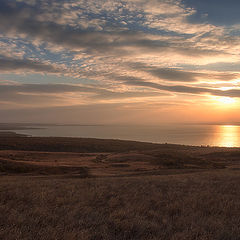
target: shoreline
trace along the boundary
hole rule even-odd
[[[28,134],[22,133],[18,133],[14,131],[4,130],[3,131],[0,127],[0,138],[3,137],[7,137],[5,138],[12,137],[10,138],[19,137],[24,137],[36,139],[38,138],[41,139],[67,139],[78,139],[85,140],[83,139],[89,140],[108,141],[114,141],[127,142],[145,144],[150,144],[162,146],[162,145],[175,146],[191,147],[204,148],[213,148],[232,149],[240,149],[240,146],[229,147],[225,146],[209,145],[205,144],[207,145],[202,144],[200,145],[194,145],[175,143],[166,143],[168,142],[163,143],[147,141],[130,140],[126,139],[112,138],[108,138],[88,137],[82,137],[62,136],[35,136]],[[33,129],[41,129],[39,128],[30,128]],[[26,129],[22,129],[20,130],[24,130]]]
[[[178,172],[182,173],[187,170],[201,171],[223,169],[227,168],[236,169],[240,169],[240,148],[213,147],[170,144],[159,144],[144,142],[130,141],[111,139],[81,138],[51,137],[41,137],[19,136],[9,132],[10,138],[8,135],[0,136],[0,172],[17,174],[56,175],[67,174],[85,177],[95,177],[132,176],[136,175],[143,176],[168,174],[168,171]]]
[[[23,134],[28,136],[41,137],[57,137],[80,138],[114,139],[130,141],[148,142],[148,143],[184,145],[211,147],[240,147],[240,126],[211,126],[207,127],[203,125],[201,126],[171,126],[167,127],[161,126],[155,128],[151,126],[141,128],[138,126],[133,127],[121,126],[117,127],[109,126],[98,126],[94,125],[74,126],[58,125],[46,126],[35,126],[31,125],[25,126],[16,125],[11,127],[6,125],[2,126],[2,128],[0,123],[0,133],[4,131],[14,132],[18,134]]]

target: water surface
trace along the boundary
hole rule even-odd
[[[47,126],[41,129],[17,130],[14,132],[28,134],[34,136],[46,136],[69,137],[79,137],[111,139],[133,140],[160,143],[169,143],[191,145],[206,145],[215,146],[238,147],[240,146],[240,126],[234,125],[171,125],[149,126],[97,126],[99,125],[91,126],[65,126]]]

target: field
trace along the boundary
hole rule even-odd
[[[111,140],[62,138],[44,138],[16,137],[0,137],[0,239],[14,240],[41,239],[110,239],[137,239],[190,240],[195,239],[206,240],[238,240],[240,235],[240,149],[232,148],[199,147]]]

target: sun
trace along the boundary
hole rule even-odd
[[[216,105],[217,107],[226,108],[231,108],[235,106],[238,102],[236,98],[228,97],[212,96],[211,95],[211,100],[212,104]]]
[[[223,104],[226,105],[230,105],[235,103],[237,101],[233,98],[229,97],[219,97],[217,100],[218,102]]]

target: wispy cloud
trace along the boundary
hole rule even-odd
[[[0,71],[22,71],[26,72],[27,71],[31,71],[43,73],[59,73],[63,72],[63,69],[58,68],[53,65],[49,63],[42,63],[42,62],[25,59],[17,59],[5,58],[1,59],[0,57]]]

